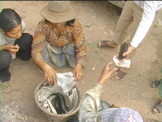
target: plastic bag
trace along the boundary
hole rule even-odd
[[[67,93],[73,88],[76,83],[74,80],[76,78],[73,77],[73,73],[71,72],[66,72],[64,73],[57,73],[56,76],[57,80],[57,84],[61,87],[62,87],[63,91],[66,93]]]
[[[116,54],[113,58],[113,62],[114,61],[116,66],[126,68],[130,68],[131,60],[129,59],[125,59],[123,63],[120,65],[119,64],[120,60],[118,60],[118,56]]]

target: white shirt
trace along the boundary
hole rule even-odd
[[[1,37],[0,41],[0,45],[11,44],[9,45],[14,45],[14,44],[16,40],[17,39],[10,38],[5,35],[3,33],[2,34],[0,30],[0,39]],[[26,28],[26,25],[24,21],[21,22],[22,26],[22,32],[24,32]]]
[[[149,29],[151,26],[156,14],[156,11],[161,9],[162,7],[162,1],[133,1],[144,10],[142,15],[141,22],[140,22],[138,27],[133,38],[131,42],[131,45],[136,48],[140,44],[147,33]]]

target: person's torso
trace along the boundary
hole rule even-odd
[[[160,10],[162,8],[162,1],[132,1],[135,2],[138,6],[140,6],[142,9],[149,9],[150,8],[145,6],[145,2],[148,2],[150,6],[152,7],[152,6],[156,6],[156,11]],[[156,5],[157,5],[157,6]]]
[[[42,20],[39,24],[40,28],[38,27],[35,34],[40,33],[44,33],[42,34],[46,35],[46,38],[48,42],[52,45],[57,47],[61,47],[66,45],[75,40],[73,39],[81,32],[81,28],[80,24],[76,19],[75,22],[71,25],[73,26],[68,26],[66,25],[64,29],[61,33],[59,32],[58,32],[57,28],[54,28],[51,23],[46,23],[45,20]]]

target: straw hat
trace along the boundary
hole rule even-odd
[[[70,2],[68,1],[49,1],[47,5],[42,9],[40,13],[44,18],[53,23],[59,23],[68,21],[74,19],[76,17],[76,13],[74,9],[70,6]]]

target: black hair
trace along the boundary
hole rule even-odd
[[[69,26],[73,27],[73,25],[72,25],[75,21],[75,19],[69,21],[67,21],[65,25],[65,26]],[[44,21],[46,24],[51,22],[49,22],[49,21],[45,19]]]
[[[65,25],[65,26],[69,26],[73,27],[73,25],[72,25],[75,21],[75,19],[69,21],[67,21]]]
[[[2,31],[8,32],[14,28],[21,24],[21,18],[20,17],[13,9],[7,8],[8,9],[3,9],[0,14],[0,28],[4,30]]]

